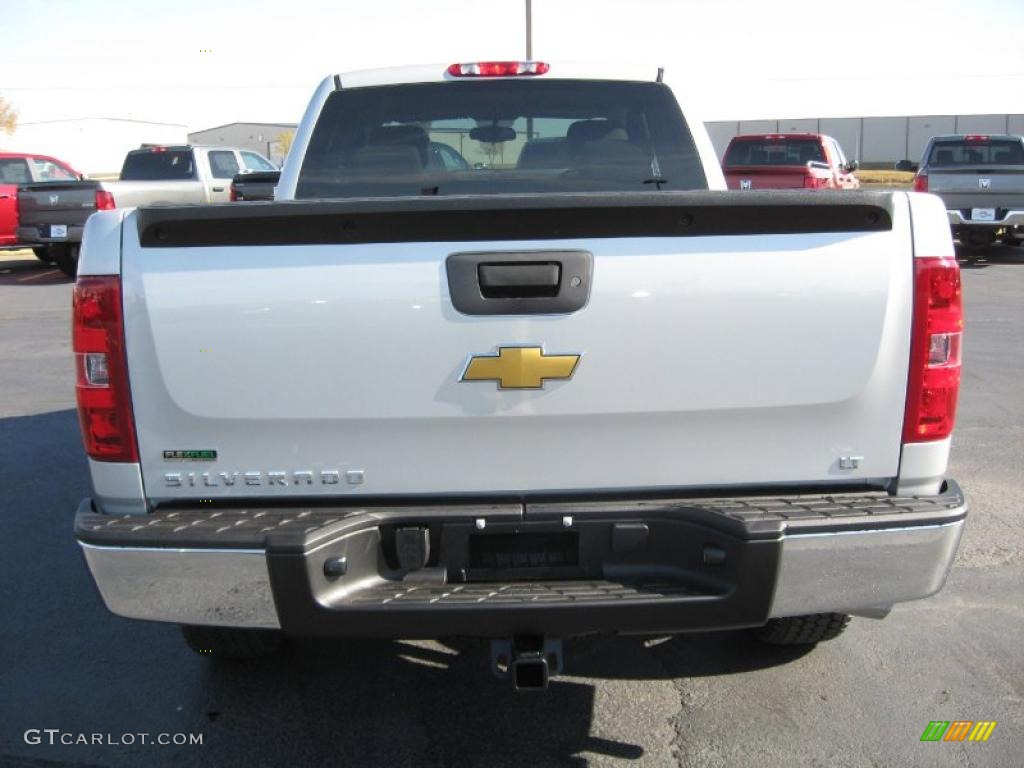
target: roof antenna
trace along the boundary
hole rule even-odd
[[[656,82],[663,83],[664,67],[658,67],[657,73]]]

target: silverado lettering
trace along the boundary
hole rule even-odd
[[[170,488],[193,487],[200,485],[204,487],[234,486],[240,475],[246,485],[286,486],[291,485],[313,485],[314,481],[323,485],[338,485],[341,479],[341,472],[334,470],[323,470],[315,473],[311,471],[300,471],[286,472],[282,471],[260,472],[220,472],[216,473],[206,472],[199,473],[191,472],[186,473],[176,472],[163,474],[165,485]],[[359,471],[349,471],[344,474],[349,484],[360,484],[363,480],[363,473]]]

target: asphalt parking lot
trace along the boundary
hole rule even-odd
[[[767,650],[739,632],[662,639],[592,638],[567,644],[567,672],[544,694],[516,695],[487,675],[487,646],[471,642],[438,643],[294,641],[281,656],[261,662],[219,664],[187,651],[175,627],[122,620],[105,612],[72,537],[71,522],[76,504],[90,489],[75,416],[69,338],[70,281],[30,257],[0,256],[0,566],[4,597],[0,641],[0,764],[29,766],[316,765],[538,766],[542,765],[1019,766],[1024,762],[1024,494],[1021,489],[1024,454],[1024,344],[1024,248],[994,248],[985,262],[964,269],[967,324],[965,373],[951,471],[968,493],[972,511],[955,569],[945,589],[936,598],[898,607],[884,622],[856,618],[846,634],[809,652]],[[202,734],[202,746],[76,745],[26,744],[25,730],[49,728],[72,734],[173,734]],[[998,720],[987,743],[920,743],[929,720]]]

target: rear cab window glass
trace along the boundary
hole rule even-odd
[[[253,152],[246,152],[244,151],[240,153],[247,170],[258,171],[275,171],[277,168],[261,156]]]
[[[33,168],[33,175],[37,181],[72,181],[77,179],[76,175],[64,167],[59,165],[51,160],[40,158],[34,158],[31,160]]]
[[[569,80],[526,81],[505,79],[482,82],[433,83],[341,89],[328,98],[312,135],[298,179],[296,198],[612,191],[642,191],[656,189],[707,189],[707,183],[697,151],[669,87],[655,83]]]
[[[753,139],[733,142],[726,154],[723,164],[729,166],[772,166],[803,165],[809,162],[827,162],[819,140],[804,138],[790,138],[782,136],[777,138]]]
[[[1020,140],[1006,139],[980,139],[976,140],[966,139],[953,139],[935,141],[928,156],[927,165],[934,166],[1011,165],[1024,165],[1024,145]]]
[[[130,152],[126,158],[120,179],[128,181],[171,180],[187,180],[196,178],[192,150],[166,150],[157,148]]]
[[[6,158],[0,160],[0,183],[16,184],[23,183],[28,183],[32,181],[26,160],[19,158]]]
[[[239,167],[238,162],[233,151],[221,150],[217,150],[208,152],[208,159],[211,175],[215,178],[233,178],[239,171]]]

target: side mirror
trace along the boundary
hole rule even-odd
[[[918,168],[918,164],[908,160],[901,160],[895,163],[895,170],[903,172],[917,172]]]
[[[859,161],[853,160],[848,162],[846,168],[847,172],[851,173],[855,171],[859,168]]]

